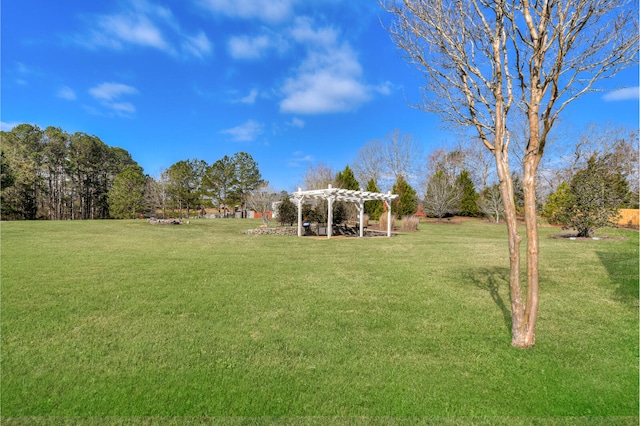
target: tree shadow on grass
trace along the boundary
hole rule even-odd
[[[505,326],[508,332],[511,333],[512,323],[509,295],[509,268],[482,268],[472,269],[464,273],[464,279],[472,283],[481,290],[487,291],[494,302],[500,310],[502,314]],[[507,296],[506,304],[500,293],[501,289],[506,292]]]
[[[597,255],[604,266],[609,276],[614,292],[613,299],[635,309],[638,306],[639,294],[639,277],[638,260],[637,256],[623,256],[619,253],[597,251]]]

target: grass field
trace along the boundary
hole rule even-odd
[[[560,424],[637,424],[639,395],[638,232],[613,229],[598,232],[609,240],[591,241],[548,238],[560,229],[541,227],[541,299],[536,346],[528,351],[511,348],[506,228],[475,220],[458,224],[422,224],[419,231],[390,238],[325,240],[279,236],[248,236],[240,231],[260,224],[251,220],[194,220],[187,226],[153,226],[143,221],[6,222],[1,224],[1,411],[3,423],[55,423],[67,415],[81,423],[130,423],[156,421],[197,423],[215,416],[235,424],[254,424],[256,416],[306,416],[310,423],[380,424],[425,421],[457,423],[536,422]]]

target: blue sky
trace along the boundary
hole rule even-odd
[[[339,171],[352,161],[360,148],[371,139],[382,138],[396,129],[413,135],[426,152],[457,141],[456,136],[445,130],[438,117],[411,108],[407,105],[420,99],[421,74],[405,63],[381,23],[389,19],[374,0],[196,0],[162,1],[140,0],[87,1],[14,0],[1,3],[1,111],[2,131],[20,123],[61,127],[64,131],[92,133],[109,145],[125,148],[152,177],[179,160],[197,158],[211,163],[225,155],[246,150],[258,163],[262,174],[276,189],[295,190],[308,166],[322,162]],[[578,131],[591,122],[638,128],[638,67],[633,67],[598,85],[604,92],[588,94],[567,108],[561,125]]]

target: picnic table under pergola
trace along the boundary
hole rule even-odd
[[[390,190],[386,193],[373,192],[358,190],[350,190],[339,188],[333,188],[331,184],[325,189],[320,189],[303,191],[299,187],[297,192],[293,193],[293,198],[297,201],[298,223],[298,237],[302,236],[302,208],[303,202],[307,199],[326,200],[328,205],[327,220],[327,238],[331,238],[333,222],[333,202],[340,201],[354,203],[359,207],[359,237],[363,237],[364,219],[364,202],[379,200],[385,202],[388,217],[387,224],[387,236],[391,237],[391,201],[399,196],[396,194],[392,194]]]

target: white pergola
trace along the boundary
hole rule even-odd
[[[327,238],[331,238],[332,233],[333,217],[332,207],[335,201],[341,201],[354,203],[358,205],[359,209],[359,237],[363,237],[363,229],[364,205],[365,201],[379,200],[384,201],[386,205],[388,218],[387,223],[387,236],[391,237],[391,201],[399,196],[390,192],[384,193],[371,192],[359,190],[350,190],[338,188],[333,188],[329,184],[327,189],[321,189],[304,191],[300,188],[293,194],[293,198],[297,201],[298,215],[298,237],[302,236],[302,206],[305,199],[314,199],[327,200],[328,204],[327,225]]]

